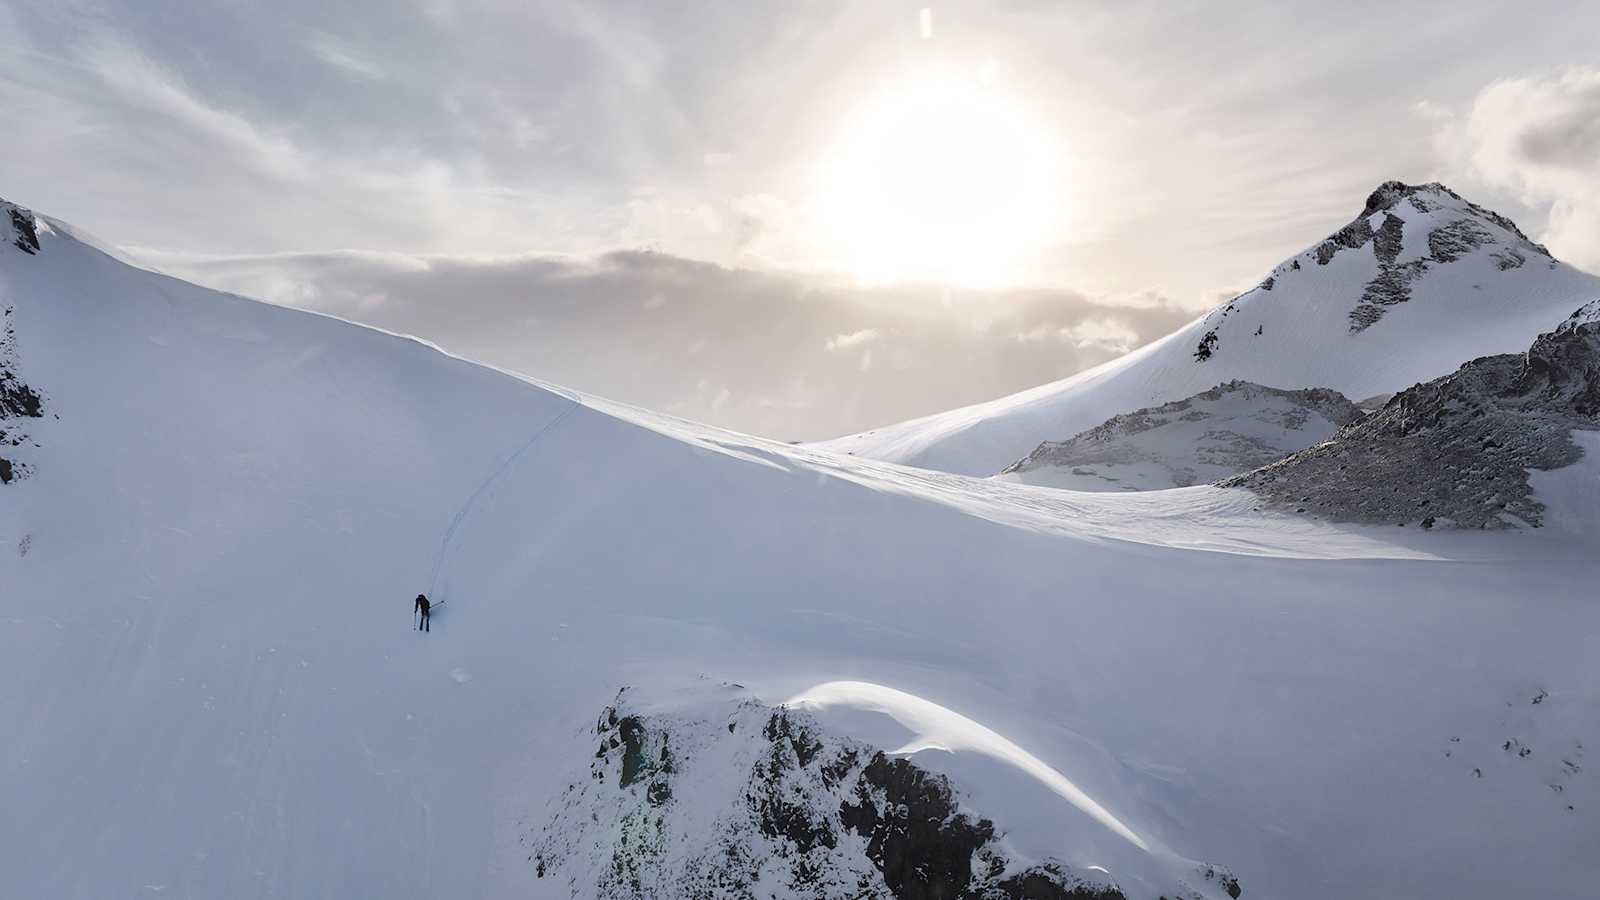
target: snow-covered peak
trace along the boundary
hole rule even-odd
[[[1600,279],[1555,260],[1507,218],[1463,198],[1443,185],[1386,182],[1371,193],[1355,217],[1330,235],[1278,264],[1254,287],[1220,305],[1167,337],[1077,376],[999,399],[823,443],[823,447],[852,454],[972,475],[991,475],[1044,442],[1080,432],[1118,414],[1179,400],[1223,382],[1240,380],[1290,389],[1325,387],[1355,399],[1390,393],[1449,372],[1469,358],[1524,350],[1531,340],[1578,305],[1600,296]]]
[[[1555,262],[1546,248],[1530,240],[1510,219],[1467,200],[1437,181],[1419,186],[1389,180],[1369,194],[1363,210],[1353,220],[1311,248],[1279,264],[1257,287],[1262,291],[1273,291],[1282,282],[1295,281],[1308,265],[1327,266],[1342,253],[1353,251],[1376,264],[1377,272],[1361,292],[1359,301],[1348,312],[1348,328],[1355,333],[1370,327],[1383,318],[1389,307],[1409,301],[1416,283],[1426,277],[1440,278],[1440,270],[1475,255],[1486,257],[1501,271],[1521,268],[1532,259]],[[1205,348],[1197,348],[1197,359],[1209,356]]]

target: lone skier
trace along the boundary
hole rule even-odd
[[[429,625],[431,604],[424,594],[420,594],[416,596],[415,605],[415,610],[421,614],[417,625],[417,629],[425,632],[430,631]]]

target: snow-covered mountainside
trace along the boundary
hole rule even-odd
[[[1391,392],[1452,372],[1461,362],[1484,355],[1520,351],[1551,322],[1600,294],[1600,279],[1553,259],[1506,218],[1468,202],[1440,184],[1413,186],[1388,181],[1371,194],[1359,216],[1325,240],[1276,266],[1256,287],[1214,309],[1168,337],[1084,373],[1007,397],[827,442],[819,446],[861,456],[965,474],[989,475],[1027,454],[1042,441],[1078,433],[1114,415],[1181,399],[1223,382],[1241,380],[1288,389],[1325,387],[1355,399]]]
[[[1583,749],[1600,746],[1594,530],[1580,518],[1522,534],[1343,526],[1261,506],[1245,489],[1083,494],[908,468],[742,436],[591,398],[452,358],[418,341],[198,288],[128,266],[45,219],[32,219],[39,247],[0,241],[0,305],[12,309],[14,375],[38,395],[45,414],[23,420],[28,477],[0,486],[0,893],[8,897],[518,897],[604,896],[600,859],[660,834],[673,842],[659,864],[638,858],[640,885],[676,877],[696,843],[730,831],[746,788],[795,799],[813,826],[825,818],[836,846],[812,851],[819,877],[861,877],[903,899],[906,869],[889,862],[901,825],[877,751],[944,779],[968,823],[994,823],[989,848],[1005,866],[984,888],[1052,866],[1135,899],[1199,895],[1221,900],[1228,866],[1247,898],[1584,896],[1599,881],[1600,782]],[[787,703],[830,753],[855,747],[875,814],[846,823],[843,796],[804,770],[752,779],[774,706]],[[646,736],[672,734],[675,750],[650,776],[622,786],[628,738],[597,756],[596,712],[639,716]],[[721,738],[725,707],[706,700],[670,708],[621,688],[743,684],[735,733]],[[713,896],[816,896],[776,890],[793,858],[763,859],[759,870],[725,869]],[[410,619],[418,591],[440,602],[428,634]]]
[[[1180,401],[1118,415],[1065,441],[1044,442],[1027,456],[1002,469],[1002,477],[1024,483],[1086,491],[1155,490],[1211,482],[1259,467],[1324,440],[1340,428],[1361,419],[1365,414],[1340,393],[1323,389],[1283,390],[1234,380]]]
[[[1477,528],[1500,528],[1543,524],[1545,505],[1535,494],[1529,470],[1558,470],[1581,463],[1590,478],[1600,483],[1600,461],[1588,457],[1573,432],[1600,431],[1600,300],[1583,306],[1552,331],[1537,338],[1526,352],[1474,359],[1450,375],[1405,390],[1388,401],[1381,410],[1326,441],[1273,464],[1223,481],[1225,486],[1244,487],[1299,511],[1343,521],[1390,522]]]

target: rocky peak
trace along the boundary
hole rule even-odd
[[[1409,301],[1413,284],[1433,269],[1477,253],[1486,253],[1500,271],[1522,268],[1532,257],[1542,257],[1552,265],[1555,261],[1546,248],[1530,240],[1510,219],[1469,201],[1437,181],[1417,186],[1389,180],[1370,193],[1359,216],[1321,242],[1309,254],[1319,266],[1328,266],[1340,253],[1370,247],[1378,265],[1378,274],[1369,281],[1349,316],[1349,331],[1357,334],[1379,321],[1389,307]],[[1420,232],[1421,241],[1408,240],[1414,231]]]

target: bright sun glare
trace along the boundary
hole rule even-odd
[[[969,286],[997,286],[1014,281],[1024,260],[1049,240],[1059,224],[1061,175],[1057,150],[1009,96],[976,80],[929,76],[888,93],[863,108],[824,162],[818,212],[827,240],[848,270],[868,281],[929,279]]]

